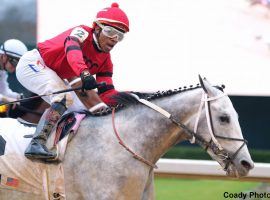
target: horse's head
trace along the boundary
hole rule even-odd
[[[157,112],[150,112],[146,108],[130,107],[123,118],[130,119],[134,117],[134,112],[138,112],[139,118],[139,126],[149,126],[149,122],[155,120],[160,123],[151,124],[153,127],[143,131],[144,134],[140,134],[141,142],[138,142],[138,138],[134,138],[134,143],[139,144],[143,143],[142,151],[150,157],[153,157],[154,162],[160,158],[164,152],[170,148],[174,144],[186,139],[190,139],[193,144],[195,142],[207,150],[208,154],[221,165],[228,175],[237,177],[246,176],[254,166],[246,145],[247,141],[243,139],[241,130],[238,119],[238,116],[229,98],[220,88],[214,87],[206,80],[200,79],[201,87],[199,86],[188,89],[169,90],[164,92],[149,93],[141,94],[135,94],[119,93],[113,98],[121,105],[133,104],[138,102]],[[139,160],[154,168],[154,163],[141,157],[135,157]],[[136,125],[137,121],[133,119],[128,129],[132,126]],[[163,120],[165,117],[171,121]],[[153,103],[149,101],[157,100]],[[160,97],[168,97],[167,99]]]
[[[254,166],[254,165],[246,145],[247,141],[243,139],[243,137],[239,123],[237,114],[228,96],[226,95],[220,90],[212,86],[206,79],[202,80],[200,76],[200,81],[203,91],[201,103],[199,111],[196,117],[194,131],[198,135],[198,139],[192,138],[200,145],[207,150],[208,154],[221,165],[228,175],[238,177],[245,176]]]

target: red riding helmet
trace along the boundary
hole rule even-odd
[[[127,16],[124,11],[120,9],[118,4],[116,3],[112,3],[111,7],[105,8],[98,12],[96,16],[96,20],[94,21],[98,21],[101,23],[105,24],[118,28],[127,32],[129,31],[129,21]]]

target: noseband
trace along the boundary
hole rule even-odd
[[[165,110],[158,106],[144,99],[140,99],[136,94],[131,94],[141,103],[156,111],[172,121],[176,125],[180,128],[182,128],[187,135],[191,138],[190,141],[192,143],[196,143],[201,146],[206,150],[210,148],[217,157],[224,161],[225,165],[223,170],[227,171],[229,166],[240,151],[247,143],[247,140],[238,138],[224,137],[225,136],[216,135],[214,131],[211,112],[210,101],[213,101],[228,95],[224,93],[220,95],[214,97],[210,97],[203,91],[201,102],[198,112],[194,128],[194,131],[190,130],[187,126],[176,120],[174,116]],[[197,133],[196,134],[199,121],[202,111],[203,105],[205,105],[205,109],[208,128],[211,136],[211,140],[207,141]],[[232,155],[222,147],[219,143],[216,138],[232,141],[242,141],[243,143]],[[123,143],[115,129],[115,133],[118,137],[119,143],[123,146],[137,159],[152,167],[156,168],[156,166],[150,162],[140,156],[139,156],[130,149]],[[114,125],[114,118],[113,123]]]

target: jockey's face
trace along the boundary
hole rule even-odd
[[[0,54],[0,70],[5,70],[10,73],[14,73],[16,68],[15,67],[17,66],[13,66],[9,60],[8,56],[4,54]]]
[[[113,48],[118,42],[118,40],[117,36],[116,36],[112,38],[106,36],[102,33],[102,29],[101,28],[97,26],[95,32],[96,30],[96,34],[99,45],[102,51],[106,53],[110,52]]]

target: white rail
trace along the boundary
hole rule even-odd
[[[157,164],[158,167],[155,171],[156,176],[164,177],[187,178],[199,178],[220,179],[230,179],[226,174],[221,168],[219,164],[215,161],[198,160],[176,159],[160,159]],[[244,178],[241,178],[241,180],[250,181],[257,181],[270,182],[270,164],[266,163],[255,163],[255,166],[253,170],[251,170],[248,176]]]

